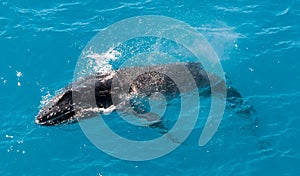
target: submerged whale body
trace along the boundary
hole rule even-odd
[[[201,96],[209,96],[211,87],[209,78],[218,79],[220,84],[225,84],[224,81],[215,76],[209,76],[200,63],[192,63],[178,63],[162,65],[137,67],[124,68],[108,72],[104,74],[97,74],[81,78],[65,88],[52,99],[41,109],[36,117],[35,122],[38,124],[48,126],[77,121],[79,119],[95,116],[95,108],[103,111],[108,110],[114,110],[113,107],[122,106],[123,98],[127,96],[133,96],[148,97],[157,92],[163,94],[168,101],[179,95],[180,93],[175,81],[165,74],[163,72],[167,70],[176,71],[178,66],[184,66],[193,78]],[[113,80],[121,80],[129,82],[129,88],[122,91],[118,98],[113,101],[112,92],[120,87],[114,87]],[[230,86],[226,87],[227,97],[227,101],[232,100],[231,102],[242,103],[242,96],[237,90]],[[145,106],[139,107],[137,102],[131,101],[129,106],[133,106],[134,114],[140,117],[141,116],[148,111]],[[143,72],[133,79],[129,79],[125,75],[137,73],[135,72]],[[80,103],[81,111],[75,109],[75,103],[79,104]],[[76,102],[72,99],[76,96],[81,102]],[[183,81],[187,78],[183,77],[178,77]],[[186,82],[185,85],[188,87],[190,83]],[[180,73],[176,75],[181,75]],[[78,114],[77,112],[82,112]]]

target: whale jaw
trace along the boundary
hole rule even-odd
[[[62,93],[61,93],[56,96],[41,109],[35,119],[35,123],[45,126],[49,126],[70,122],[76,120],[73,118],[75,114],[72,101],[72,90],[67,88],[68,89],[64,89]]]

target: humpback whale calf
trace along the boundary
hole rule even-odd
[[[148,97],[157,92],[163,94],[168,101],[181,94],[174,80],[168,76],[163,72],[166,70],[176,71],[176,66],[184,66],[192,76],[199,91],[200,96],[210,96],[212,85],[211,86],[209,78],[219,79],[219,83],[225,83],[225,80],[222,80],[216,76],[209,76],[200,63],[194,62],[189,62],[185,63],[177,63],[152,66],[146,66],[122,68],[102,74],[97,74],[81,78],[64,88],[41,109],[35,119],[35,123],[42,125],[49,126],[58,124],[75,122],[82,118],[92,117],[95,112],[95,108],[104,111],[114,110],[116,106],[123,106],[122,99],[127,96],[135,96]],[[120,87],[114,87],[113,82],[116,78],[129,82],[129,88],[125,91],[120,91],[124,94],[114,100],[111,93]],[[241,94],[231,86],[227,85],[226,90],[227,95],[226,100],[234,104],[243,102]],[[141,107],[134,101],[130,101],[130,106],[132,106],[137,116],[140,117],[148,111],[142,105]],[[126,74],[140,72],[144,72],[131,80],[127,80]],[[75,114],[81,110],[75,110],[75,104],[81,103],[82,112],[78,114]],[[77,97],[82,102],[74,102],[73,97]],[[182,81],[187,78],[181,77]],[[188,87],[189,83],[184,84]],[[85,96],[92,94],[94,96]]]

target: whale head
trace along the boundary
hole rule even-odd
[[[70,88],[65,88],[57,95],[48,102],[39,112],[34,121],[38,124],[47,126],[70,122],[72,121],[75,114],[74,107],[73,109],[72,94],[72,89]]]
[[[72,83],[61,91],[44,106],[39,112],[34,121],[38,124],[47,126],[60,124],[67,123],[76,122],[78,118],[82,118],[95,116],[98,112],[99,108],[105,109],[111,106],[112,104],[111,94],[110,94],[112,74],[98,75],[80,78],[80,79]]]

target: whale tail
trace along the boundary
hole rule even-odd
[[[239,116],[244,118],[248,118],[250,120],[254,123],[257,123],[257,120],[255,116],[255,112],[256,112],[253,106],[247,102],[247,100],[241,96],[241,95],[236,89],[231,86],[230,85],[227,89],[227,93],[226,106],[227,108],[232,110]]]

